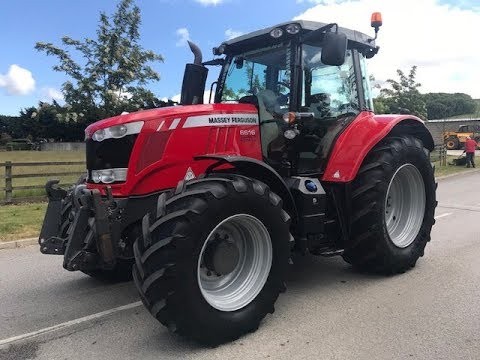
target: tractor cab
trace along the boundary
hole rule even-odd
[[[285,176],[291,175],[320,174],[324,169],[334,138],[363,111],[372,111],[373,107],[368,75],[366,71],[366,59],[374,56],[378,51],[373,38],[359,32],[339,27],[335,24],[328,24],[306,21],[295,21],[260,30],[225,42],[213,49],[214,55],[223,56],[203,64],[222,66],[215,94],[215,103],[253,103],[258,110],[262,151],[264,160]],[[185,77],[195,79],[189,73],[188,64]],[[204,86],[198,86],[203,93]],[[187,85],[190,92],[192,87]]]

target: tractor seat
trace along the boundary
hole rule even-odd
[[[256,96],[252,95],[246,96],[239,99],[239,103],[247,103],[255,105],[258,109],[260,125],[262,153],[265,158],[268,158],[268,148],[271,142],[279,136],[280,131],[273,114],[276,110],[280,111],[279,109],[280,105],[277,100],[278,96],[271,90],[266,89],[260,91]]]
[[[262,153],[264,157],[268,157],[268,147],[271,142],[278,137],[280,132],[277,123],[273,120],[275,120],[274,115],[275,109],[279,106],[277,103],[277,95],[271,90],[266,89],[261,91],[257,94],[258,102],[260,125],[261,137],[262,149]]]
[[[330,104],[330,95],[326,93],[316,93],[318,94],[313,94],[308,98],[308,102],[310,110],[314,113],[315,118],[321,118],[325,117],[329,115],[331,111]]]

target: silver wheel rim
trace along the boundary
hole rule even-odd
[[[266,283],[272,263],[272,246],[269,232],[260,220],[253,216],[245,214],[238,214],[227,218],[217,225],[209,235],[202,248],[198,260],[197,275],[200,291],[207,302],[216,309],[223,311],[234,311],[244,307],[254,300]],[[223,239],[227,236],[230,243],[234,244],[238,250],[238,260],[234,268],[230,273],[223,275],[216,274],[206,268],[204,260],[207,247],[219,236]]]
[[[425,187],[422,176],[417,168],[411,164],[405,164],[398,168],[392,178],[388,187],[387,194],[385,201],[385,222],[389,237],[395,246],[401,248],[405,248],[412,244],[419,232],[424,218],[426,200]]]

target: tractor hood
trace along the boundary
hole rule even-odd
[[[247,112],[251,113],[257,110],[252,105],[242,104],[203,104],[199,105],[173,106],[155,109],[139,111],[109,118],[96,122],[88,126],[85,131],[86,139],[91,138],[94,133],[98,130],[133,122],[142,121],[146,122],[174,116],[182,118],[187,115],[204,114],[226,114],[238,112]]]
[[[241,110],[246,110],[245,105],[235,104],[205,104],[203,105],[171,106],[155,109],[138,111],[101,120],[89,125],[85,130],[85,138],[88,139],[98,130],[138,121],[145,121],[143,122],[174,116],[182,117],[185,115],[189,115],[199,113],[205,114],[212,113],[229,113]],[[248,110],[251,110],[251,106],[248,106]]]

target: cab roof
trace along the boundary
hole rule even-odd
[[[276,42],[284,41],[287,36],[293,37],[295,35],[285,34],[282,38],[276,39],[270,37],[270,33],[273,29],[280,28],[284,30],[287,25],[292,24],[298,24],[301,28],[300,34],[304,35],[310,32],[318,29],[329,24],[320,22],[301,20],[297,20],[293,21],[285,22],[269,27],[248,33],[224,42],[221,44],[226,47],[227,51],[225,52],[236,52],[237,49],[246,47],[247,48],[251,47],[255,43],[260,40],[265,40],[267,35],[270,38],[272,43]],[[375,49],[375,43],[373,38],[365,34],[358,31],[349,29],[347,28],[339,27],[339,31],[345,34],[350,43],[356,47],[359,47]]]

